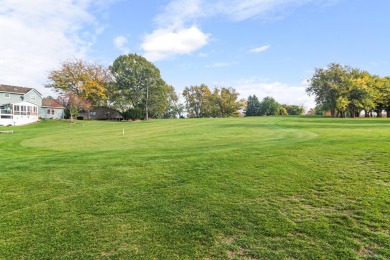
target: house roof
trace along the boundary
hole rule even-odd
[[[0,84],[0,92],[5,92],[14,93],[25,94],[32,90],[33,88],[20,87],[16,86],[6,85]]]
[[[43,98],[42,101],[42,107],[59,108],[65,108],[55,100],[51,98]]]
[[[114,112],[121,113],[117,110],[112,108],[110,108],[106,106],[98,106],[100,107],[96,107],[90,111],[106,110],[108,110]]]
[[[1,104],[1,106],[10,105],[16,105],[22,103],[28,103],[35,106],[39,106],[38,105],[29,101],[15,101],[17,102],[12,102],[4,104]]]

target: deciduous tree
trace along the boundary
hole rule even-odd
[[[276,102],[274,98],[270,97],[265,97],[260,104],[260,110],[259,114],[262,115],[266,115],[268,116],[273,115],[277,115],[279,114],[281,105],[277,102]]]
[[[90,101],[85,98],[83,98],[71,92],[70,92],[66,94],[58,97],[57,101],[58,100],[60,104],[64,105],[65,109],[65,113],[68,114],[71,123],[74,122],[74,118],[78,116],[80,111],[83,110],[89,110],[92,106],[90,102]]]
[[[88,63],[80,59],[75,59],[73,60],[68,60],[62,63],[59,69],[50,71],[48,76],[49,82],[45,87],[51,88],[61,95],[66,95],[70,93],[76,95],[82,99],[87,100],[94,105],[100,105],[106,98],[107,90],[107,86],[112,79],[111,75],[108,69],[104,66],[90,63]]]
[[[159,69],[143,57],[136,54],[130,54],[126,55],[122,55],[118,57],[110,68],[115,80],[115,86],[118,90],[117,97],[128,102],[134,108],[141,108],[144,112],[144,117],[147,121],[151,112],[154,115],[163,114],[166,109],[167,103],[167,93],[168,89],[166,83],[162,80]]]
[[[341,96],[340,92],[347,88],[348,82],[348,74],[351,70],[351,68],[347,66],[343,66],[339,64],[333,63],[326,68],[316,68],[313,76],[309,81],[309,85],[306,89],[306,92],[310,95],[314,95],[317,105],[321,105],[324,109],[328,109],[331,111],[331,115],[334,117],[338,116],[337,104],[341,104],[339,99],[339,103],[337,103],[338,98]]]
[[[182,94],[185,99],[185,106],[189,117],[197,118],[208,117],[211,115],[210,106],[210,102],[211,92],[208,86],[204,84],[199,85],[201,86],[191,86],[185,88]]]
[[[213,94],[210,97],[210,102],[209,102],[211,109],[211,116],[216,117],[225,117],[238,116],[238,110],[243,106],[242,102],[238,100],[239,93],[235,89],[231,88],[227,88],[221,87],[223,88],[214,88]]]

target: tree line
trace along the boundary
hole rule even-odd
[[[52,88],[60,95],[59,99],[64,103],[71,118],[77,115],[80,110],[88,110],[93,107],[102,106],[106,106],[117,109],[126,117],[134,119],[162,118],[171,116],[176,113],[178,98],[173,87],[169,85],[162,79],[158,68],[141,56],[133,54],[119,56],[109,67],[86,62],[78,59],[65,61],[61,64],[60,68],[50,72],[48,77],[49,82],[45,87]]]
[[[214,117],[252,116],[273,115],[301,115],[305,112],[303,106],[280,104],[271,97],[266,97],[259,101],[256,95],[250,95],[247,100],[239,98],[239,93],[232,87],[217,87],[210,89],[207,85],[191,86],[186,87],[181,94],[184,99],[184,103],[179,102],[179,96],[173,87],[165,82],[162,78],[159,70],[154,64],[137,54],[122,55],[115,59],[111,66],[105,66],[76,59],[63,62],[58,69],[50,71],[48,77],[49,81],[46,87],[51,88],[59,94],[58,100],[66,107],[66,112],[70,118],[76,117],[81,110],[87,111],[93,107],[106,106],[116,109],[127,119],[174,118],[187,116],[191,118]],[[370,116],[374,110],[380,117],[383,110],[387,111],[387,116],[390,117],[390,77],[380,77],[358,69],[333,63],[326,68],[316,68],[313,76],[308,80],[309,85],[306,89],[307,94],[314,96],[317,106],[311,113],[323,114],[328,110],[333,117],[357,117],[363,109],[366,116]]]
[[[221,117],[238,116],[241,108],[245,105],[245,100],[238,100],[239,93],[235,89],[228,87],[215,88],[212,90],[204,84],[197,86],[186,87],[182,93],[185,100],[183,104],[179,102],[178,95],[175,91],[174,87],[168,84],[162,79],[159,69],[153,64],[140,55],[134,54],[128,54],[117,57],[112,65],[107,67],[83,61],[79,59],[69,60],[62,63],[59,69],[51,70],[48,76],[49,82],[46,86],[59,94],[58,100],[66,107],[66,112],[70,118],[76,117],[81,110],[87,111],[93,107],[106,106],[116,109],[121,112],[125,119],[171,118],[184,117],[185,110],[188,117]]]
[[[111,66],[107,67],[99,64],[89,63],[79,59],[69,60],[62,63],[58,69],[50,71],[48,76],[49,82],[46,86],[59,94],[58,100],[65,106],[67,116],[72,119],[77,116],[81,110],[88,111],[94,107],[103,106],[111,107],[120,111],[125,119],[171,118],[184,117],[185,113],[191,118],[218,117],[231,117],[243,115],[240,111],[245,111],[245,116],[268,115],[303,114],[303,107],[281,105],[272,98],[268,97],[259,103],[256,96],[250,96],[247,100],[239,98],[239,93],[232,87],[216,87],[211,89],[205,84],[186,87],[181,94],[185,102],[180,104],[178,95],[175,91],[174,87],[168,84],[162,79],[159,69],[153,64],[140,55],[134,54],[122,55],[115,59]]]
[[[235,89],[231,88],[226,88],[224,87],[220,88],[216,87],[211,91],[209,87],[204,84],[199,85],[201,86],[191,86],[185,88],[182,94],[185,99],[185,107],[190,118],[215,117],[228,117],[239,116],[239,111],[245,104],[245,100],[238,100],[239,93]]]
[[[325,68],[316,68],[313,76],[308,80],[309,85],[306,89],[307,94],[314,96],[317,104],[315,111],[316,114],[322,114],[329,110],[332,117],[355,117],[359,116],[360,112],[364,110],[366,117],[372,116],[372,112],[376,112],[378,117],[381,117],[384,109],[387,113],[387,117],[390,117],[390,77],[380,77],[376,75],[372,75],[366,71],[335,63],[331,63]]]
[[[246,116],[262,116],[267,115],[265,116],[280,115],[303,115],[305,111],[303,106],[293,105],[281,104],[277,102],[274,98],[270,97],[266,97],[260,102],[256,96],[257,95],[252,95],[248,97],[247,103],[247,107],[245,113]]]

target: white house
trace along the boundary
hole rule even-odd
[[[36,89],[6,85],[0,84],[0,125],[22,125],[37,122],[39,118],[44,118],[63,119],[64,115],[64,107],[58,104],[55,100],[51,99],[42,98],[42,96]]]

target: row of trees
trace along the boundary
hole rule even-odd
[[[175,116],[175,111],[178,99],[173,87],[165,83],[161,76],[158,68],[141,56],[133,54],[119,56],[110,67],[105,67],[101,65],[91,64],[81,60],[74,60],[63,62],[59,70],[54,70],[50,72],[48,78],[50,83],[45,86],[55,90],[66,104],[71,117],[77,115],[77,112],[82,109],[87,110],[94,106],[109,106],[117,109],[125,114],[129,114],[129,110],[137,111],[141,111],[141,117],[147,119],[150,117],[166,117]]]
[[[353,117],[359,116],[359,114],[363,109],[367,118],[374,110],[380,118],[383,110],[387,110],[387,117],[390,117],[390,77],[380,77],[358,69],[340,65],[332,62],[327,68],[316,68],[313,76],[309,81],[309,85],[305,91],[310,95],[314,95],[317,104],[316,111],[318,113],[329,111],[333,117],[344,117],[348,116]]]
[[[173,86],[169,85],[162,79],[159,69],[143,57],[136,54],[121,55],[108,67],[88,63],[81,60],[73,60],[64,62],[59,69],[51,71],[48,78],[50,83],[45,86],[53,89],[60,94],[60,99],[66,106],[71,118],[75,116],[81,109],[88,110],[92,107],[102,105],[114,108],[122,112],[125,118],[137,119],[182,117],[186,109],[188,117],[225,117],[238,116],[241,109],[245,109],[245,116],[274,115],[299,115],[305,113],[302,106],[280,104],[271,97],[266,97],[260,102],[255,95],[249,97],[247,101],[243,99],[238,100],[239,93],[233,88],[217,87],[211,90],[206,84],[195,86],[186,87],[182,93],[186,104],[181,104]],[[306,90],[309,95],[314,95],[317,103],[316,112],[330,111],[333,117],[358,116],[363,109],[368,117],[373,110],[380,116],[385,109],[390,118],[390,77],[382,78],[354,68],[333,63],[326,68],[316,68]]]
[[[256,96],[257,95],[253,95],[248,97],[246,110],[245,113],[246,116],[259,116],[268,115],[266,116],[275,115],[301,115],[305,112],[303,106],[281,104],[277,102],[274,98],[270,97],[266,97],[260,102]]]
[[[214,88],[212,92],[207,85],[203,84],[199,86],[191,86],[185,88],[182,94],[185,99],[185,106],[187,111],[188,117],[194,118],[211,117],[230,117],[239,115],[239,111],[244,105],[246,100],[238,100],[239,93],[235,89],[231,88]]]
[[[60,100],[66,107],[71,119],[81,110],[88,110],[93,107],[104,105],[119,110],[125,118],[130,119],[166,118],[183,117],[185,108],[189,117],[225,117],[238,115],[238,111],[243,105],[244,100],[238,101],[239,94],[232,88],[216,88],[212,91],[205,85],[186,87],[183,93],[185,100],[185,106],[178,101],[178,97],[173,86],[167,84],[161,77],[159,69],[143,57],[136,54],[120,55],[110,67],[92,64],[77,59],[64,62],[59,69],[51,71],[48,77],[50,83],[45,86],[56,91],[60,96]]]

